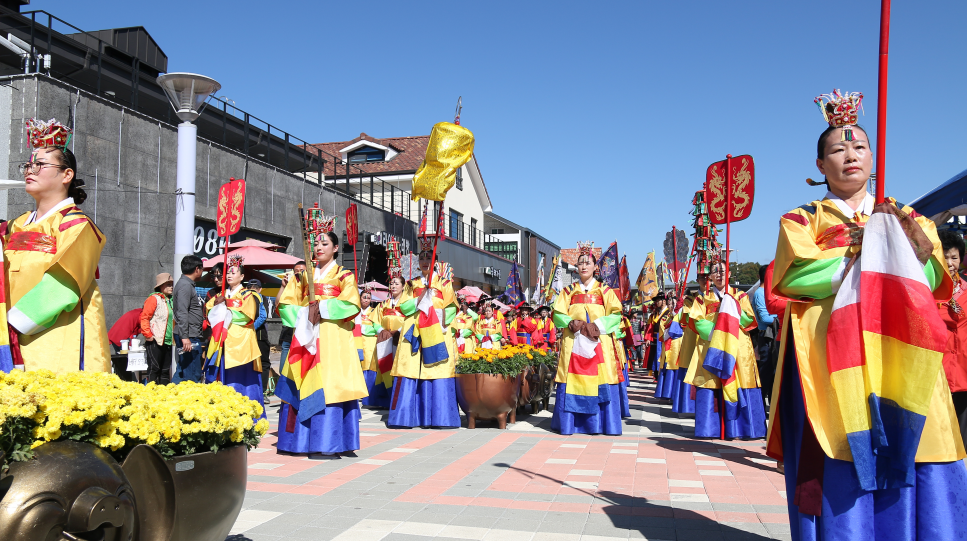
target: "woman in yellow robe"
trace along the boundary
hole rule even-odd
[[[617,331],[620,324],[622,306],[615,292],[594,279],[594,262],[588,247],[580,244],[577,265],[580,281],[565,288],[554,303],[553,314],[555,325],[563,330],[556,381],[557,385],[551,428],[565,435],[576,433],[618,435],[622,434],[621,405],[619,386],[621,369],[611,336]]]
[[[499,313],[494,309],[493,305],[488,302],[483,305],[482,314],[474,323],[473,328],[474,337],[476,341],[475,347],[486,349],[500,349],[504,331],[505,333],[503,321],[499,318]]]
[[[242,283],[243,278],[242,257],[230,256],[225,276],[226,284],[225,296],[218,295],[209,300],[206,305],[209,314],[208,318],[213,330],[213,335],[207,352],[206,379],[209,383],[220,382],[264,406],[261,378],[261,356],[253,323],[259,314],[259,303],[254,292],[245,288]]]
[[[20,166],[26,183],[25,191],[35,200],[36,208],[1,226],[6,284],[6,309],[0,323],[5,328],[8,321],[19,348],[6,337],[0,338],[0,370],[9,371],[15,364],[26,370],[47,369],[60,374],[75,371],[111,371],[104,307],[97,282],[99,257],[106,241],[103,233],[78,207],[87,197],[81,180],[76,177],[76,158],[66,147],[70,134],[68,128],[52,123],[30,123],[30,141],[34,149],[29,162]]]
[[[430,272],[433,250],[432,243],[424,242],[418,258],[422,275],[408,282],[401,297],[400,310],[406,317],[393,365],[394,386],[387,425],[398,427],[435,427],[458,428],[461,424],[456,398],[455,384],[456,348],[453,335],[449,328],[457,311],[456,301],[451,281],[441,277],[438,272]]]
[[[376,307],[374,318],[377,333],[376,356],[377,362],[375,380],[369,396],[370,405],[389,409],[393,381],[392,370],[395,354],[400,338],[400,333],[405,317],[399,308],[404,286],[401,268],[392,266],[395,261],[391,261],[389,270],[390,278],[388,286],[391,295]]]
[[[296,314],[296,325],[288,358],[280,376],[275,394],[284,402],[280,410],[278,448],[280,452],[304,454],[318,453],[327,454],[345,453],[359,449],[359,399],[368,395],[353,334],[354,320],[361,308],[357,282],[353,273],[336,263],[339,238],[332,230],[332,220],[324,222],[322,231],[314,232],[316,264],[313,272],[314,302],[308,302],[309,285],[300,280],[290,280],[280,299],[280,310],[293,310]]]
[[[906,235],[920,239],[916,246],[927,249],[927,259],[907,263],[920,268],[936,302],[949,299],[952,288],[934,222],[889,197],[879,206],[865,188],[874,166],[869,135],[855,123],[859,94],[817,97],[820,102],[832,97],[824,111],[830,124],[818,140],[816,165],[825,176],[828,192],[822,198],[792,209],[781,217],[773,278],[773,294],[789,300],[782,326],[782,344],[772,396],[767,454],[784,462],[786,489],[790,520],[793,539],[847,539],[854,541],[962,538],[967,529],[967,472],[964,465],[965,454],[947,382],[941,368],[932,382],[923,382],[925,373],[890,374],[886,372],[919,362],[924,357],[904,359],[900,366],[882,361],[878,367],[893,380],[901,393],[907,384],[932,393],[925,421],[912,415],[899,419],[906,429],[920,429],[913,468],[900,461],[895,441],[876,438],[879,450],[875,463],[855,463],[851,445],[859,442],[846,433],[847,416],[836,406],[838,397],[829,366],[827,339],[836,294],[864,262],[847,271],[848,262],[865,247],[864,234],[869,219],[883,211],[904,218]],[[858,473],[859,469],[876,472],[876,487],[863,488]],[[875,408],[868,406],[855,413],[868,421]],[[878,417],[879,422],[892,427],[898,419]],[[892,475],[909,476],[907,481],[892,479]],[[879,401],[884,410],[891,406],[884,400]],[[843,109],[852,113],[848,119],[841,114]],[[926,334],[930,331],[916,328],[913,332]]]
[[[470,355],[474,353],[476,348],[475,339],[473,328],[478,316],[473,310],[469,309],[468,304],[462,296],[458,298],[460,308],[453,321],[450,327],[454,334],[454,339],[458,354]]]
[[[378,373],[378,363],[376,353],[377,336],[378,328],[377,307],[372,304],[372,292],[367,288],[360,293],[361,309],[354,321],[354,338],[360,358],[360,362],[367,388],[368,396],[361,401],[363,406],[378,406],[374,389]]]

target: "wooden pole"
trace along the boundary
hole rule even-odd
[[[881,0],[880,42],[879,47],[878,101],[877,112],[877,143],[875,171],[876,175],[876,191],[875,198],[877,204],[884,202],[885,184],[885,164],[887,109],[888,61],[890,18],[891,0]]]
[[[300,218],[302,243],[303,243],[305,261],[307,269],[306,273],[307,275],[308,298],[310,303],[315,302],[314,283],[314,276],[313,253],[309,238],[307,226],[307,220],[301,202],[298,206],[298,210]]]

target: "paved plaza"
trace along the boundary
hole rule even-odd
[[[695,440],[691,437],[693,418],[679,418],[666,403],[654,400],[652,378],[632,373],[630,391],[632,418],[625,420],[623,436],[562,436],[550,431],[550,412],[521,416],[503,432],[494,423],[480,422],[476,430],[387,429],[385,410],[363,410],[359,451],[353,457],[289,456],[275,453],[278,400],[268,405],[272,427],[258,448],[249,454],[248,488],[244,505],[229,541],[324,540],[370,541],[447,540],[609,541],[619,539],[706,540],[740,540],[790,539],[783,476],[776,471],[776,462],[765,456],[763,442]]]

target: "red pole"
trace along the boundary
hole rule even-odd
[[[886,126],[887,108],[888,62],[890,19],[890,0],[881,0],[880,42],[879,49],[878,100],[877,113],[877,140],[876,163],[876,204],[884,202],[885,169]]]
[[[225,251],[224,249],[223,268],[222,293],[223,298],[225,296],[226,284],[226,279],[228,267],[227,266],[227,256],[229,240],[230,236],[225,238],[226,242]]]
[[[732,193],[731,154],[727,154],[726,161],[726,246],[725,269],[725,291],[722,293],[727,295],[729,287],[729,268],[730,246],[730,235],[732,204]],[[725,440],[724,394],[724,390],[722,388],[720,402],[720,439]]]

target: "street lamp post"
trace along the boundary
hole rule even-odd
[[[209,96],[220,89],[221,85],[209,77],[188,73],[168,73],[158,77],[157,81],[166,93],[178,117],[183,122],[178,125],[177,184],[173,275],[177,281],[181,274],[180,260],[185,256],[194,253],[194,233],[197,127],[193,123],[199,116]]]

